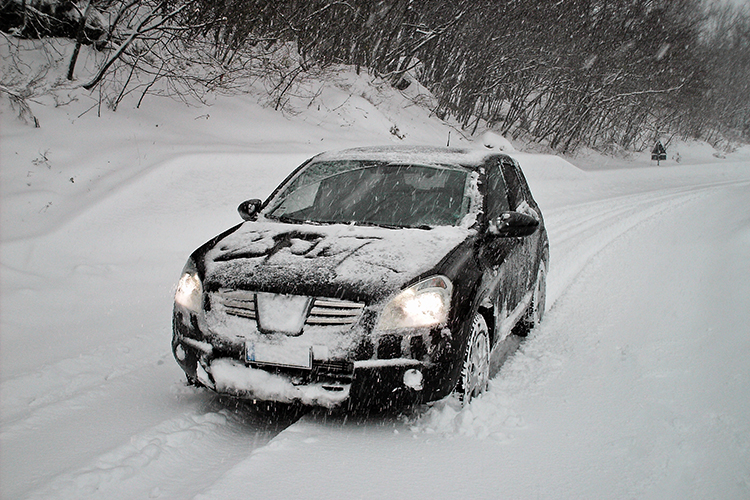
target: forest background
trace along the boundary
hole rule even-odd
[[[138,95],[137,107],[151,94],[201,101],[210,92],[249,92],[262,88],[269,105],[281,110],[303,80],[348,65],[383,79],[398,89],[421,83],[436,97],[431,109],[438,117],[456,119],[465,133],[474,134],[479,126],[565,154],[584,146],[608,153],[648,149],[657,140],[700,139],[727,150],[750,139],[750,9],[745,5],[688,0],[471,0],[346,0],[0,0],[0,28],[4,43],[0,89],[23,120],[39,125],[28,106],[29,99],[75,86],[98,94],[98,111],[116,109],[126,95]],[[32,68],[24,65],[23,50],[46,48],[50,64]],[[47,72],[60,63],[66,66],[66,77],[50,83]]]

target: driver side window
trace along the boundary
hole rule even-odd
[[[507,185],[507,190],[509,202],[512,210],[516,210],[525,202],[527,197],[524,190],[525,182],[519,176],[519,171],[514,164],[512,160],[505,158],[501,162],[501,166]]]
[[[320,182],[316,182],[311,184],[305,185],[300,187],[293,192],[276,208],[274,210],[274,215],[289,215],[301,212],[311,207],[318,193]]]
[[[485,199],[485,211],[488,219],[492,219],[498,216],[503,212],[510,210],[510,206],[507,193],[507,187],[499,165],[497,163],[488,169],[486,180],[487,185]]]

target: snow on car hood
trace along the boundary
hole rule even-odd
[[[245,223],[232,233],[217,242],[206,254],[204,286],[208,291],[223,288],[253,290],[302,295],[347,297],[354,300],[371,301],[384,298],[413,278],[432,269],[454,248],[475,232],[465,227],[438,227],[431,229],[393,229],[347,225],[315,225],[291,224],[263,221]]]

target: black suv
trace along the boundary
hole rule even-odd
[[[331,407],[380,406],[436,400],[454,392],[465,403],[487,388],[492,353],[509,334],[524,335],[542,318],[545,305],[545,281],[548,264],[548,240],[542,216],[516,159],[493,150],[415,147],[370,147],[319,154],[301,165],[263,202],[254,198],[238,206],[244,222],[217,236],[193,252],[184,269],[175,296],[172,349],[189,382],[223,393],[251,399]]]

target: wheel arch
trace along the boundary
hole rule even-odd
[[[496,321],[495,306],[491,304],[483,303],[478,306],[477,313],[483,316],[487,325],[488,329],[490,345],[492,347],[494,343],[496,335]]]

